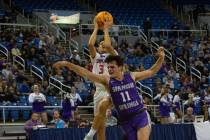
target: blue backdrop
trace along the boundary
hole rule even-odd
[[[196,140],[196,136],[195,131],[193,124],[173,124],[169,125],[153,125],[152,127],[152,131],[151,135],[150,140]],[[68,128],[64,129],[47,129],[37,130],[33,132],[31,136],[31,140],[83,140],[83,139],[85,135],[88,131],[90,129],[86,128]],[[107,140],[123,140],[123,133],[121,129],[122,128],[116,127],[109,127],[111,128],[107,128],[106,132]]]

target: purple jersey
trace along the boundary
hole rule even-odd
[[[130,74],[131,73],[124,73],[124,77],[122,81],[119,81],[113,78],[110,78],[109,85],[111,95],[113,103],[120,116],[123,116],[124,118],[128,117],[132,114],[136,112],[137,112],[144,107],[142,100],[139,95],[136,87],[135,82],[132,78]]]
[[[63,111],[62,114],[62,118],[65,120],[69,120],[72,116],[72,114],[71,114],[73,106],[72,105],[70,101],[65,101],[65,99],[62,103],[62,107]]]
[[[166,97],[161,97],[159,105],[161,106],[159,106],[160,114],[163,118],[164,117],[169,117],[170,115],[170,108],[171,104],[168,96],[164,96]]]

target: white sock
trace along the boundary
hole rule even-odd
[[[87,136],[91,137],[95,137],[94,136],[96,132],[96,130],[91,127],[91,128],[88,133]]]

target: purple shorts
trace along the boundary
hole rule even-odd
[[[122,127],[125,132],[126,135],[128,140],[137,140],[137,132],[139,128],[142,128],[149,124],[150,124],[150,119],[149,115],[147,111],[145,111],[141,113],[132,118],[129,119],[129,120],[122,123],[121,124]]]

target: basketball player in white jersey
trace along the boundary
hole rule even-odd
[[[96,50],[95,46],[94,46],[96,41],[98,29],[99,29],[96,20],[94,20],[94,30],[89,40],[89,44],[88,44],[91,60],[92,60],[93,68],[92,72],[96,74],[108,74],[108,70],[106,65],[105,60],[108,55],[117,55],[117,53],[114,49],[111,44],[111,39],[109,35],[109,28],[111,27],[112,23],[108,21],[106,21],[105,20],[103,29],[104,35],[104,40],[100,42],[98,49]],[[112,104],[107,92],[104,86],[98,83],[95,83],[96,89],[96,91],[94,95],[94,119],[93,124],[89,132],[84,139],[85,140],[92,140],[97,130],[97,140],[105,140],[105,127],[106,115],[106,111]]]

